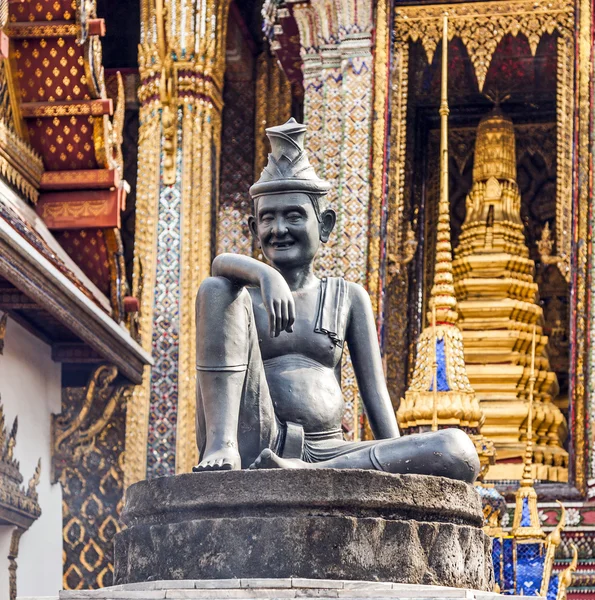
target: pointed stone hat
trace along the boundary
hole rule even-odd
[[[290,118],[284,125],[267,128],[266,132],[271,144],[272,151],[268,156],[268,163],[262,172],[260,178],[250,189],[250,195],[254,198],[263,195],[284,193],[293,191],[321,195],[326,194],[331,187],[330,183],[319,178],[310,164],[304,148],[304,140],[307,127],[297,122],[294,118]]]

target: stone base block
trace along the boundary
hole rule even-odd
[[[190,474],[142,482],[128,488],[123,518],[128,528],[117,535],[115,545],[115,584],[121,584],[159,580],[240,580],[257,578],[363,580],[438,585],[491,591],[493,583],[490,540],[481,529],[482,517],[480,500],[472,486],[445,478],[411,475],[401,476],[369,471],[343,470],[267,470]]]

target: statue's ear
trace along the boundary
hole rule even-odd
[[[330,209],[326,209],[321,215],[320,222],[320,239],[324,244],[329,240],[330,235],[334,228],[336,221],[337,216],[334,210]]]
[[[258,237],[256,220],[254,216],[250,215],[248,218],[248,225],[250,230],[256,241],[258,241]]]

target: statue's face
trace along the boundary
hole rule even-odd
[[[279,267],[288,266],[297,266],[310,263],[314,258],[321,242],[329,238],[324,236],[324,221],[319,223],[311,201],[306,194],[297,192],[288,193],[259,197],[256,203],[256,213],[251,223],[251,228],[259,241],[263,252],[267,259]]]

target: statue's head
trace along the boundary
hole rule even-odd
[[[271,143],[272,151],[259,180],[250,189],[254,207],[253,215],[249,220],[250,229],[260,244],[264,255],[274,264],[281,266],[288,265],[304,264],[312,261],[321,243],[327,242],[336,222],[336,213],[329,207],[325,197],[331,184],[318,178],[308,159],[303,147],[306,127],[292,119],[280,126],[268,128],[266,132]]]

